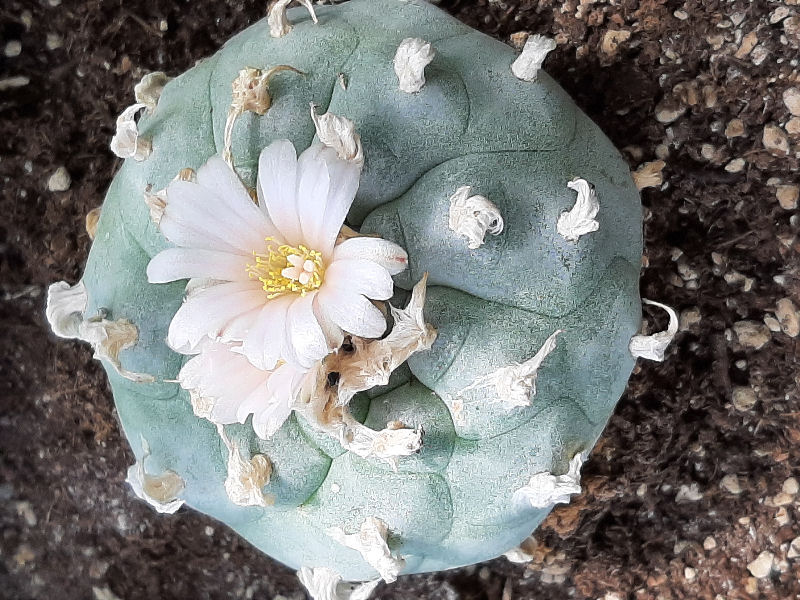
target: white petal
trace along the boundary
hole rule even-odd
[[[243,255],[211,250],[192,248],[170,248],[161,252],[152,259],[148,265],[147,270],[148,282],[153,283],[163,283],[182,279],[197,278],[210,278],[225,281],[231,281],[244,280],[248,278],[246,266],[252,259]]]
[[[261,369],[273,369],[280,356],[281,348],[285,327],[287,310],[292,300],[292,296],[286,295],[267,301],[244,342],[241,351],[253,365]]]
[[[381,311],[362,295],[333,287],[324,287],[319,292],[319,304],[328,316],[338,325],[347,332],[360,337],[371,338],[378,338],[386,331],[386,320]]]
[[[211,190],[193,182],[178,180],[172,182],[167,188],[167,204],[160,225],[161,230],[167,235],[164,229],[164,220],[171,216],[196,229],[207,232],[231,246],[249,254],[254,250],[264,248],[264,238],[274,233],[266,219],[254,206],[250,217],[244,218],[228,206],[238,202],[242,213],[248,212],[241,205],[245,200],[231,196],[227,199]]]
[[[326,259],[330,258],[335,242],[353,202],[359,186],[363,163],[343,160],[334,153],[327,152],[323,155],[327,160],[330,179],[330,184],[323,223],[320,233],[320,239],[317,250],[321,252]]]
[[[348,259],[364,259],[372,261],[384,267],[391,275],[395,275],[406,269],[408,265],[408,257],[404,249],[392,242],[378,238],[366,237],[354,237],[344,241],[335,248],[333,255],[333,260]]]
[[[184,352],[195,347],[205,336],[216,337],[220,329],[234,318],[253,309],[264,301],[263,291],[249,282],[237,282],[220,284],[202,290],[188,298],[175,314],[170,325],[167,341],[170,347],[179,352]]]
[[[251,329],[253,328],[263,308],[263,304],[258,304],[254,309],[241,314],[230,321],[222,328],[219,331],[219,341],[226,343],[235,342],[241,342],[247,338]]]
[[[314,145],[303,152],[298,159],[297,174],[297,209],[300,220],[304,244],[319,251],[320,232],[325,214],[330,183],[326,154],[336,154],[333,150],[327,149],[320,145]]]
[[[334,350],[340,347],[344,339],[344,334],[341,328],[333,321],[319,304],[319,294],[314,300],[314,313],[326,339],[330,350]]]
[[[343,289],[355,293],[362,294],[368,298],[378,300],[388,300],[393,294],[393,280],[385,268],[368,260],[348,259],[333,262],[326,271],[324,285]]]
[[[262,151],[259,158],[258,181],[259,204],[267,213],[284,240],[291,245],[297,245],[301,240],[301,234],[300,223],[297,212],[296,187],[297,159],[296,150],[289,140],[277,140]]]
[[[223,203],[220,207],[229,210],[245,221],[256,223],[269,218],[267,214],[260,211],[240,179],[220,156],[214,155],[196,173],[196,182],[216,195]],[[274,236],[277,232],[272,222],[268,221],[267,225],[269,229],[265,235]]]
[[[300,366],[309,367],[316,361],[321,359],[329,353],[326,339],[313,311],[313,300],[317,293],[313,292],[303,297],[297,297],[291,304],[287,312],[286,321],[286,336],[292,347],[299,361]]]

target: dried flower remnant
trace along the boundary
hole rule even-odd
[[[469,249],[478,249],[484,242],[485,234],[499,235],[503,230],[504,222],[499,210],[488,198],[480,195],[471,195],[471,186],[461,186],[450,199],[449,222],[450,229],[458,234],[467,238]]]
[[[656,161],[648,162],[641,165],[637,170],[632,173],[633,180],[638,190],[642,190],[648,188],[652,188],[661,186],[663,182],[663,170],[666,164],[662,159]]]
[[[566,184],[569,188],[577,192],[577,201],[571,210],[563,212],[560,216],[557,223],[557,231],[565,240],[575,242],[582,236],[598,230],[600,225],[595,218],[599,211],[599,205],[594,188],[584,179],[576,178]]]
[[[531,562],[534,558],[538,543],[533,536],[529,536],[518,546],[504,553],[504,555],[510,562],[519,563],[526,563]]]
[[[515,492],[514,498],[529,504],[534,508],[546,508],[558,503],[569,503],[571,495],[581,493],[580,478],[580,472],[584,459],[583,453],[578,453],[570,460],[568,472],[563,475],[554,475],[549,472],[536,473],[530,478],[530,482]]]
[[[148,209],[151,220],[155,225],[159,225],[165,209],[167,200],[166,195],[166,188],[154,192],[152,184],[148,184],[144,192],[144,201]],[[193,169],[187,168],[183,168],[173,181],[194,181],[195,177],[195,173]]]
[[[120,159],[132,158],[137,161],[143,161],[149,156],[152,150],[152,142],[148,139],[140,136],[136,116],[147,106],[143,103],[137,103],[130,106],[116,119],[116,131],[111,141],[111,149]]]
[[[564,331],[557,330],[548,337],[534,356],[520,364],[514,364],[498,369],[492,373],[478,378],[474,382],[457,393],[456,398],[462,398],[467,391],[489,388],[494,388],[494,396],[488,401],[501,404],[508,411],[515,408],[530,406],[531,402],[531,397],[536,395],[536,381],[539,369],[547,356],[555,350],[557,336]]]
[[[289,71],[300,74],[303,72],[287,65],[280,65],[265,71],[249,67],[241,70],[232,84],[232,99],[226,120],[223,138],[223,158],[233,169],[232,144],[233,131],[237,119],[246,112],[252,112],[258,115],[264,115],[272,105],[272,99],[269,89],[269,83],[273,77],[282,72]]]
[[[143,104],[150,113],[155,112],[157,105],[164,87],[172,79],[163,72],[157,71],[146,74],[134,88],[134,94],[137,103]]]
[[[361,583],[345,582],[337,572],[327,567],[302,567],[297,573],[298,578],[305,587],[313,600],[367,600],[381,580],[377,579]]]
[[[157,476],[146,473],[145,462],[150,455],[150,448],[146,439],[142,437],[141,442],[143,454],[142,459],[129,467],[125,481],[130,485],[136,496],[148,503],[159,513],[173,514],[184,504],[184,500],[177,498],[185,487],[185,482],[178,474],[171,470],[166,470]]]
[[[642,299],[642,303],[656,306],[661,308],[667,312],[669,316],[669,322],[667,330],[650,335],[644,335],[638,334],[632,337],[630,341],[629,348],[630,352],[634,358],[643,358],[660,362],[664,360],[666,350],[676,334],[679,327],[679,320],[676,312],[669,306],[650,300]]]
[[[150,383],[156,380],[153,376],[129,371],[122,367],[119,357],[121,351],[133,346],[138,341],[138,329],[130,321],[123,319],[112,321],[107,319],[104,311],[87,319],[84,315],[88,301],[85,287],[82,281],[72,287],[64,281],[52,284],[48,290],[46,316],[55,334],[61,337],[78,339],[92,344],[95,359],[107,361],[122,377],[138,383]]]
[[[363,162],[363,150],[360,137],[355,130],[355,124],[351,120],[329,112],[319,116],[316,111],[316,105],[311,103],[311,114],[319,140],[323,145],[334,149],[341,160],[359,163]]]
[[[386,583],[393,583],[405,565],[405,560],[392,554],[387,544],[388,530],[386,523],[374,517],[368,517],[363,522],[358,532],[351,534],[347,534],[340,528],[336,527],[326,529],[325,533],[341,544],[357,551],[362,555],[365,561],[375,569]]]
[[[391,373],[415,352],[431,347],[436,336],[436,330],[424,320],[423,309],[426,293],[427,273],[413,289],[411,298],[405,309],[390,308],[395,323],[389,335],[381,340],[367,340],[360,338],[348,338],[343,348],[328,357],[316,370],[315,383],[309,386],[309,392],[302,407],[298,408],[315,428],[337,439],[345,449],[363,457],[373,456],[385,461],[396,471],[398,458],[414,454],[422,447],[423,427],[411,429],[395,423],[381,431],[374,431],[361,424],[350,415],[347,405],[357,392],[388,383]],[[337,373],[337,381],[335,387],[328,384],[329,373]]]
[[[537,34],[528,37],[523,48],[522,52],[512,65],[511,69],[514,75],[519,79],[525,81],[532,82],[536,80],[543,63],[549,53],[556,48],[556,43],[553,39]]]
[[[426,83],[424,69],[435,59],[436,53],[431,44],[419,38],[406,38],[401,43],[396,52],[393,63],[395,72],[398,78],[400,90],[406,93],[418,93]]]
[[[218,433],[228,450],[227,465],[227,475],[224,486],[230,501],[239,506],[258,506],[265,507],[274,504],[274,498],[263,493],[263,487],[269,483],[272,470],[272,465],[268,458],[261,454],[256,454],[248,460],[244,458],[237,443],[229,440],[222,425],[217,425]]]
[[[276,38],[284,37],[292,30],[292,24],[288,21],[287,12],[288,5],[295,1],[299,4],[307,9],[314,23],[319,23],[312,3],[310,0],[276,0],[272,5],[268,13],[267,19],[271,37]]]

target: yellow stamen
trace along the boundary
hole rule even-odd
[[[263,285],[263,289],[267,294],[267,298],[271,299],[287,293],[297,293],[303,296],[321,286],[325,270],[321,253],[310,249],[301,244],[295,247],[284,244],[280,245],[275,244],[273,238],[267,236],[267,253],[261,253],[253,252],[256,264],[248,264],[246,268],[250,278],[257,278]]]

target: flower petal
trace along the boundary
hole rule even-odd
[[[368,237],[356,237],[345,240],[334,248],[333,260],[348,259],[364,259],[372,261],[384,267],[391,275],[395,275],[406,269],[408,265],[408,257],[404,249],[392,242],[378,238]]]
[[[321,229],[319,233],[320,240],[316,249],[321,252],[326,259],[330,259],[334,244],[354,200],[360,183],[360,179],[363,163],[359,162],[355,163],[340,159],[332,149],[328,148],[324,156],[327,163],[330,181],[326,206]]]
[[[280,357],[285,328],[287,310],[292,301],[292,297],[287,295],[267,301],[250,330],[240,350],[253,365],[259,368],[268,370],[273,368]]]
[[[162,283],[192,278],[210,278],[225,281],[235,281],[247,279],[246,264],[253,260],[246,256],[226,252],[192,248],[169,248],[156,255],[149,263],[147,267],[147,275],[149,283]]]
[[[216,338],[220,329],[237,316],[250,311],[264,301],[263,291],[251,282],[243,282],[225,283],[206,288],[191,295],[178,310],[170,323],[167,342],[172,349],[184,353],[191,351],[206,336]]]
[[[342,330],[328,315],[319,304],[319,294],[314,299],[313,306],[315,315],[327,342],[329,350],[333,351],[341,346],[344,340],[344,334]]]
[[[266,213],[259,210],[245,187],[239,178],[225,161],[220,156],[214,155],[196,172],[196,183],[209,190],[221,201],[219,209],[227,209],[246,222],[257,223],[266,219],[265,226],[269,229],[264,236],[274,236],[277,231]]]
[[[386,331],[386,320],[381,311],[362,295],[340,288],[331,286],[320,289],[318,293],[320,306],[328,316],[338,325],[347,332],[360,337],[371,338],[378,338]]]
[[[190,228],[201,234],[208,234],[228,245],[248,254],[254,250],[263,247],[265,238],[275,233],[267,219],[254,207],[249,218],[242,218],[236,210],[229,209],[228,204],[245,202],[242,198],[225,199],[210,189],[189,181],[175,180],[167,188],[167,202],[164,214],[159,225],[165,236],[176,244],[208,248],[195,242],[190,244],[180,244],[164,230],[165,220],[168,226],[175,222],[184,227]],[[237,209],[247,213],[240,205]]]
[[[258,304],[255,308],[241,314],[230,321],[223,327],[219,331],[219,340],[224,343],[241,342],[247,338],[251,329],[253,328],[263,308],[263,304]]]
[[[341,288],[354,293],[362,294],[370,299],[385,300],[391,298],[394,292],[392,279],[387,270],[383,267],[369,260],[357,259],[347,259],[333,262],[326,271],[324,285]]]
[[[300,223],[297,212],[296,184],[297,162],[296,150],[289,140],[279,140],[274,142],[262,151],[259,158],[258,181],[257,186],[259,197],[259,206],[268,214],[284,241],[292,245],[298,244],[301,239]]]
[[[322,227],[328,196],[330,181],[327,162],[325,157],[326,151],[333,152],[319,145],[314,145],[305,150],[298,159],[297,178],[297,211],[300,219],[303,241],[308,247],[319,250],[320,241],[320,231]]]
[[[329,352],[326,339],[313,311],[313,301],[318,292],[312,292],[296,298],[289,307],[286,318],[286,339],[291,346],[298,361],[298,365],[308,369],[315,362],[326,356]]]

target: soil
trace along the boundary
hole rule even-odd
[[[632,167],[663,159],[662,183],[643,191],[647,247],[641,285],[643,296],[672,305],[681,313],[681,330],[662,364],[642,361],[584,472],[584,493],[556,510],[534,537],[534,561],[524,566],[502,559],[452,572],[407,577],[377,590],[376,599],[719,599],[800,597],[800,501],[794,476],[800,478],[800,379],[798,337],[788,299],[800,306],[800,213],[790,200],[800,157],[799,129],[782,97],[785,89],[799,86],[800,8],[798,1],[736,0],[538,0],[444,0],[441,5],[464,22],[507,42],[518,32],[543,33],[559,41],[544,65],[623,151]],[[119,163],[107,148],[116,117],[132,101],[132,85],[148,70],[179,74],[265,13],[265,1],[205,0],[177,3],[166,0],[5,0],[0,8],[0,182],[0,332],[0,598],[118,599],[304,598],[292,571],[263,556],[220,524],[188,510],[161,517],[135,498],[123,480],[132,456],[120,432],[105,376],[86,345],[54,339],[44,321],[46,285],[57,280],[78,281],[91,242],[83,226],[86,213],[98,206]],[[66,166],[72,180],[68,191],[48,192],[48,178],[59,166]],[[652,332],[667,325],[663,312],[646,310]]]

